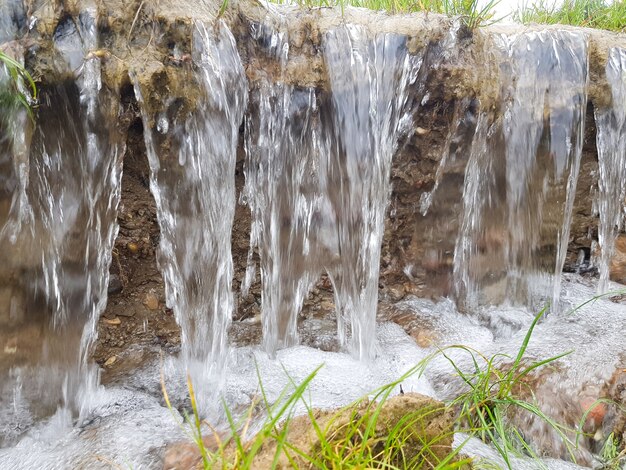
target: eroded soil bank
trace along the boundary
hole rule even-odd
[[[427,325],[393,305],[410,296],[434,298],[450,296],[454,248],[460,224],[463,184],[478,107],[499,112],[499,87],[494,74],[499,65],[490,49],[493,35],[510,34],[522,27],[492,27],[470,31],[438,15],[412,15],[397,18],[378,13],[347,9],[345,22],[366,25],[373,32],[393,32],[408,36],[411,49],[426,52],[424,61],[432,61],[424,81],[430,98],[415,111],[415,132],[402,144],[393,161],[391,173],[392,189],[386,221],[380,269],[379,316],[399,323],[423,348],[433,343]],[[103,0],[97,3],[100,46],[82,58],[103,63],[103,86],[120,98],[119,129],[126,142],[123,163],[122,195],[118,219],[120,230],[114,247],[108,305],[98,325],[98,340],[93,357],[104,369],[103,382],[112,381],[160,350],[175,352],[180,345],[180,334],[172,313],[166,304],[162,277],[155,260],[160,237],[155,205],[149,186],[149,170],[144,139],[144,128],[131,82],[132,75],[151,91],[145,100],[152,117],[167,109],[182,119],[203,95],[194,75],[190,52],[195,21],[214,22],[219,6],[215,3],[208,6],[182,0],[158,2]],[[222,17],[234,34],[251,90],[257,83],[260,71],[281,78],[295,87],[315,87],[321,102],[329,99],[328,75],[321,50],[323,33],[343,21],[336,10],[322,9],[307,11],[289,7],[269,10],[253,2],[232,3]],[[598,171],[594,110],[611,101],[604,73],[609,47],[626,46],[626,37],[585,29],[589,39],[589,95],[582,160],[575,199],[565,271],[585,272],[597,237],[598,221],[592,210]],[[23,51],[26,65],[44,88],[73,79],[57,71],[53,45],[67,22],[78,21],[84,5],[78,2],[34,1],[27,10],[15,7],[16,26],[14,37],[0,35],[0,46]],[[232,239],[236,311],[230,337],[235,345],[260,342],[260,281],[258,277],[246,297],[240,294],[249,248],[251,217],[249,207],[240,203],[236,210]],[[334,305],[330,281],[323,275],[307,299],[301,314],[302,343],[326,350],[337,350],[335,341],[306,329],[308,319],[327,321],[329,331],[333,330]],[[259,44],[249,39],[262,22],[288,33],[290,53],[286,69],[257,51]],[[0,279],[8,279],[0,293],[0,302],[11,303],[16,289],[16,274],[29,266],[0,268]],[[626,237],[621,236],[612,270],[612,280],[626,282]],[[235,178],[238,197],[244,187],[244,128],[242,123]],[[489,233],[480,244],[487,255],[503,243],[504,233]],[[2,361],[26,363],[29,350],[5,353]],[[428,211],[423,215],[421,210],[423,198],[437,186]],[[538,252],[551,260],[555,247],[547,240]],[[623,391],[617,378],[606,393],[618,396]],[[22,345],[33,341],[32,332],[25,325]],[[442,165],[442,158],[452,150],[457,157]],[[445,50],[448,55],[442,63],[433,59]],[[25,18],[38,17],[31,30]],[[454,48],[445,47],[452,34]],[[450,138],[454,127],[457,139]]]

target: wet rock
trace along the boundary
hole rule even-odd
[[[617,238],[615,245],[615,253],[611,261],[610,268],[610,279],[617,282],[626,283],[626,235],[622,234]]]
[[[402,300],[405,296],[406,295],[406,291],[404,285],[390,285],[387,289],[389,296],[391,300],[396,301]]]
[[[110,295],[119,293],[122,291],[123,285],[118,275],[114,274],[112,275],[111,275],[109,279],[108,294]]]
[[[436,333],[430,330],[420,329],[420,330],[411,332],[411,336],[420,347],[425,348],[432,346],[437,339]]]
[[[602,424],[607,412],[607,405],[602,402],[598,402],[598,397],[592,396],[584,396],[580,403],[583,413],[587,413],[587,415],[584,427],[588,432],[595,432]]]
[[[187,442],[177,442],[170,445],[166,448],[163,465],[163,470],[187,470],[201,467],[202,461],[202,457],[199,448],[195,443]],[[219,449],[219,443],[217,438],[212,436],[203,437],[203,442],[206,449],[213,452]]]

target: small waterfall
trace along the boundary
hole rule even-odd
[[[45,413],[58,404],[78,409],[88,406],[89,393],[97,382],[97,370],[89,365],[91,350],[96,334],[96,323],[107,302],[108,272],[114,239],[117,233],[117,208],[120,197],[122,142],[116,123],[119,104],[113,92],[102,89],[100,81],[100,61],[89,57],[89,52],[98,48],[96,8],[85,7],[75,22],[71,17],[61,22],[54,35],[55,46],[62,59],[58,65],[68,77],[77,76],[55,87],[42,87],[34,132],[23,110],[7,120],[9,127],[2,129],[3,148],[0,163],[3,167],[12,159],[14,168],[2,185],[12,194],[11,206],[0,228],[0,251],[10,254],[3,267],[1,276],[7,275],[9,280],[3,287],[10,305],[8,318],[0,318],[13,338],[20,361],[43,366],[32,371],[22,370],[29,378],[19,379],[27,395],[34,394],[38,401],[31,409]],[[32,329],[35,324],[41,328],[36,334]],[[33,342],[41,344],[41,350],[33,346]],[[41,400],[42,389],[46,398]]]
[[[258,250],[261,268],[263,341],[266,350],[272,355],[279,349],[297,344],[297,319],[306,296],[322,268],[314,264],[316,244],[312,246],[311,231],[320,227],[313,228],[319,202],[316,171],[319,148],[319,128],[318,108],[315,90],[295,88],[283,82],[281,77],[275,83],[269,76],[260,77],[251,93],[252,106],[246,118],[246,161],[245,172],[246,184],[243,196],[251,210],[253,219],[247,272],[242,289],[244,296],[254,277],[253,250]],[[252,36],[269,60],[277,61],[282,75],[285,68],[289,49],[286,33],[273,31],[268,26],[254,26]]]
[[[491,302],[485,288],[495,279],[507,278],[499,301],[505,298],[537,306],[547,299],[552,299],[553,309],[558,308],[561,272],[565,261],[575,193],[582,150],[587,97],[588,63],[587,39],[583,34],[561,31],[543,31],[494,38],[503,55],[501,74],[502,88],[501,121],[494,122],[496,129],[486,123],[478,126],[474,140],[473,160],[467,166],[462,228],[455,254],[456,290],[469,299]],[[551,247],[552,255],[544,255],[545,247]],[[500,256],[505,260],[504,266],[497,262]],[[498,168],[504,168],[504,174],[498,175]]]
[[[626,59],[626,49],[612,48],[609,53],[609,58],[606,68],[606,76],[610,86],[612,94],[611,106],[606,108],[599,108],[595,110],[599,172],[598,185],[597,209],[599,216],[598,238],[600,249],[596,262],[599,269],[600,278],[598,288],[599,293],[605,293],[608,287],[610,263],[614,253],[616,237],[624,226],[624,219],[626,215]]]
[[[409,55],[404,37],[390,34],[370,38],[367,29],[355,26],[345,26],[328,32],[323,41],[330,82],[330,96],[319,97],[313,89],[293,87],[283,82],[289,51],[287,36],[263,26],[256,26],[253,35],[263,55],[277,64],[280,71],[278,78],[267,75],[259,78],[251,93],[253,106],[247,117],[246,136],[246,189],[244,195],[253,215],[248,271],[243,286],[244,294],[254,277],[253,250],[258,249],[261,267],[264,345],[270,353],[297,342],[297,318],[306,296],[323,270],[327,271],[333,284],[340,344],[347,346],[357,357],[370,358],[374,355],[375,329],[380,251],[388,199],[391,162],[401,135],[409,134],[411,121],[409,89],[416,81],[422,57]]]
[[[405,36],[382,34],[370,39],[368,30],[360,26],[347,25],[330,31],[324,36],[324,51],[331,87],[331,108],[321,117],[327,146],[320,163],[320,188],[329,205],[337,229],[338,259],[329,270],[334,289],[340,342],[347,344],[349,335],[350,348],[359,358],[370,358],[374,356],[376,312],[377,308],[380,253],[390,186],[389,181],[392,157],[397,149],[399,136],[410,128],[411,120],[407,107],[410,86],[416,81],[422,57],[408,54]],[[352,334],[346,333],[349,325]]]
[[[233,312],[231,234],[235,208],[235,164],[239,130],[247,100],[247,83],[233,37],[223,22],[212,27],[196,22],[193,40],[193,61],[198,70],[195,77],[205,95],[193,104],[198,106],[189,116],[181,119],[177,113],[179,104],[174,99],[167,102],[165,111],[152,117],[145,101],[155,99],[149,94],[161,91],[148,89],[134,76],[136,95],[141,106],[146,144],[151,172],[151,189],[156,202],[161,237],[158,261],[165,281],[167,304],[173,309],[181,330],[183,355],[194,380],[213,380],[219,377],[227,353],[227,333]]]

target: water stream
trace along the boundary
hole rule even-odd
[[[624,227],[626,186],[626,51],[612,48],[605,71],[612,98],[595,111],[598,157],[599,281],[578,275],[563,275],[584,142],[589,84],[589,44],[587,34],[555,29],[485,37],[485,48],[498,57],[496,104],[468,98],[456,100],[432,183],[414,202],[415,218],[438,209],[434,198],[446,189],[446,172],[462,167],[460,210],[451,273],[454,285],[449,298],[426,299],[408,292],[401,301],[379,299],[382,253],[394,160],[415,137],[415,119],[427,106],[435,72],[443,70],[463,39],[457,22],[439,43],[416,48],[405,36],[349,23],[331,27],[318,40],[327,80],[324,86],[296,86],[289,79],[289,63],[299,52],[281,18],[250,24],[245,61],[266,64],[253,74],[243,67],[241,49],[225,22],[194,22],[188,61],[177,49],[170,59],[179,68],[181,96],[162,96],[145,77],[144,63],[129,72],[141,119],[160,234],[157,262],[165,284],[166,302],[180,327],[181,354],[164,356],[158,345],[120,352],[120,358],[146,354],[137,366],[99,385],[99,370],[91,360],[98,319],[105,308],[120,197],[124,138],[118,124],[122,107],[115,92],[103,85],[97,9],[88,2],[79,15],[62,20],[54,35],[55,54],[67,79],[54,86],[43,85],[34,125],[24,108],[0,102],[0,249],[4,255],[0,270],[0,468],[160,468],[165,446],[182,439],[180,410],[189,407],[185,376],[190,375],[205,418],[220,431],[229,428],[222,402],[239,418],[262,389],[270,402],[280,400],[284,390],[324,363],[306,396],[318,408],[342,406],[391,381],[443,346],[462,344],[490,354],[515,355],[539,307],[551,302],[550,315],[538,325],[526,354],[536,360],[573,350],[551,373],[537,377],[536,402],[551,417],[575,428],[581,413],[581,398],[597,397],[626,357],[622,339],[626,318],[620,298],[600,299],[575,309],[595,294],[621,287],[608,281],[616,238]],[[328,317],[337,327],[328,336],[340,346],[331,352],[298,344],[304,305],[326,276],[335,299]],[[555,434],[542,423],[522,415],[518,425],[531,436],[536,452],[553,456],[540,462],[519,458],[515,468],[576,468]],[[422,376],[408,377],[403,389],[450,400],[465,387],[446,358],[438,357]],[[238,302],[257,287],[260,293],[261,344],[229,345],[229,333]],[[250,211],[250,245],[240,290],[233,289],[234,268],[232,238],[238,201]],[[25,26],[1,17],[18,6],[0,7],[0,43],[16,37]],[[385,321],[395,314],[407,318],[432,340],[419,346],[410,327]],[[576,455],[581,465],[593,465],[596,444],[587,438]],[[476,441],[467,446],[468,453],[498,461],[492,449]],[[473,363],[463,349],[451,353],[461,370],[471,370]],[[245,185],[237,195],[237,164],[242,162]],[[0,69],[0,92],[11,86],[5,71]],[[164,407],[162,385],[166,386],[174,409]]]
[[[475,131],[473,146],[465,177],[463,219],[455,254],[456,290],[471,305],[507,301],[537,306],[550,299],[553,311],[559,308],[560,279],[565,259],[582,150],[587,99],[588,64],[587,39],[583,34],[558,31],[543,31],[494,38],[502,57],[500,77],[502,101],[498,117],[484,110]],[[538,251],[547,244],[555,248],[547,257]]]
[[[13,396],[10,390],[16,383],[27,408],[34,416],[47,414],[58,406],[86,413],[89,406],[89,394],[98,381],[98,372],[90,360],[97,321],[107,302],[108,275],[113,243],[117,233],[117,208],[120,197],[122,143],[116,127],[117,97],[100,86],[100,61],[81,59],[98,46],[96,9],[86,7],[76,22],[67,21],[57,31],[55,43],[61,58],[60,66],[77,79],[41,89],[37,125],[35,129],[23,108],[16,110],[14,120],[3,121],[2,135],[3,201],[4,207],[0,232],[0,249],[6,254],[2,268],[2,308],[0,336],[4,345],[36,342],[38,348],[20,348],[19,366],[7,373],[3,370],[1,408],[6,411]],[[1,440],[11,441],[15,436],[11,432],[2,434]],[[15,425],[19,435],[19,420],[28,418],[17,413]]]
[[[600,252],[597,261],[600,277],[598,289],[599,293],[607,292],[608,284],[610,263],[614,254],[615,240],[623,226],[626,213],[626,75],[626,53],[624,49],[612,48],[609,54],[609,58],[606,68],[606,76],[611,88],[612,98],[610,107],[597,109],[595,115],[597,130],[598,163],[599,169],[597,207],[599,218],[598,239]]]
[[[223,23],[212,27],[196,22],[193,39],[193,59],[198,69],[196,77],[204,95],[197,108],[187,119],[177,119],[175,102],[156,116],[151,116],[146,108],[141,85],[135,80],[135,91],[142,110],[147,151],[151,170],[150,188],[155,199],[161,233],[159,263],[165,281],[167,304],[173,309],[181,329],[182,352],[186,365],[201,394],[213,388],[223,372],[224,359],[227,353],[227,333],[233,313],[231,234],[236,202],[234,171],[239,128],[247,102],[247,83],[232,34]]]

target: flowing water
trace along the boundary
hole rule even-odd
[[[336,229],[337,243],[337,260],[328,271],[333,284],[337,314],[339,340],[343,345],[349,343],[351,349],[359,358],[370,359],[375,355],[375,333],[380,257],[385,215],[389,197],[391,161],[397,148],[400,134],[410,129],[409,87],[415,84],[421,63],[421,57],[409,55],[405,37],[392,34],[379,35],[370,40],[367,30],[359,26],[347,25],[328,32],[325,37],[325,56],[332,92],[332,102],[329,112],[321,118],[327,144],[320,163],[320,188],[329,205]]]
[[[358,357],[372,359],[375,353],[375,327],[380,249],[390,188],[389,179],[392,158],[397,148],[400,136],[408,134],[411,126],[409,90],[416,82],[422,57],[408,54],[405,37],[391,34],[378,35],[372,40],[365,28],[348,25],[328,32],[323,40],[331,85],[330,105],[321,108],[315,90],[298,88],[285,84],[281,76],[274,82],[264,76],[252,91],[252,102],[259,104],[252,108],[247,119],[246,146],[247,155],[245,200],[251,207],[253,218],[248,271],[244,283],[244,293],[254,278],[253,249],[258,249],[261,267],[263,332],[266,349],[273,355],[278,348],[297,344],[297,318],[307,294],[325,269],[334,287],[339,340]],[[260,25],[252,37],[262,45],[260,53],[276,62],[283,74],[290,47],[285,33],[274,32]],[[344,68],[351,63],[348,74]]]
[[[96,323],[107,302],[108,272],[114,239],[117,233],[117,210],[120,194],[122,144],[115,123],[118,105],[115,96],[101,88],[99,60],[75,61],[98,47],[95,9],[85,8],[76,22],[69,21],[62,24],[55,36],[55,43],[60,57],[58,67],[77,78],[53,87],[41,89],[37,125],[34,129],[24,109],[14,109],[15,118],[3,120],[0,164],[2,168],[0,250],[6,255],[1,269],[2,287],[1,342],[20,351],[19,356],[7,359],[16,366],[8,373],[2,369],[1,410],[10,410],[9,402],[13,401],[15,411],[2,419],[2,428],[12,428],[2,434],[0,441],[11,441],[24,429],[20,420],[31,421],[30,415],[47,414],[57,406],[87,412],[89,392],[97,380],[97,370],[90,362]],[[21,347],[22,343],[41,345],[34,349]],[[19,392],[15,396],[11,391],[15,384]]]
[[[263,328],[263,343],[270,354],[275,355],[277,349],[297,345],[297,320],[304,300],[318,277],[323,266],[316,262],[317,248],[313,231],[321,228],[316,222],[320,217],[320,201],[316,170],[320,153],[318,107],[315,89],[295,87],[284,83],[284,77],[279,76],[276,81],[264,75],[251,91],[251,102],[257,104],[249,110],[246,122],[246,163],[245,172],[246,186],[242,197],[249,206],[253,217],[247,272],[242,289],[245,296],[254,278],[256,265],[253,259],[254,249],[258,251],[261,275],[261,305]],[[286,34],[259,25],[252,37],[259,44],[260,52],[268,59],[276,62],[282,75],[288,59],[289,46]]]
[[[606,292],[608,285],[610,263],[614,254],[615,240],[620,231],[624,226],[624,219],[626,215],[626,53],[624,49],[612,48],[609,54],[609,58],[606,68],[606,75],[611,89],[612,99],[609,107],[596,109],[595,115],[597,131],[597,139],[599,174],[598,183],[597,210],[600,219],[598,231],[599,253],[597,260],[600,278],[598,289],[600,294]]]
[[[235,166],[239,127],[246,107],[247,83],[232,34],[223,23],[212,28],[197,22],[193,38],[193,60],[198,68],[197,79],[205,96],[191,116],[182,121],[175,119],[176,103],[171,103],[167,109],[153,117],[146,108],[141,85],[135,80],[135,89],[142,111],[147,151],[151,170],[150,187],[156,203],[161,236],[158,262],[165,280],[167,304],[172,308],[181,327],[182,354],[197,386],[202,381],[201,392],[211,388],[223,372],[224,359],[227,352],[227,333],[233,313],[231,234],[236,202],[235,187]]]
[[[542,31],[494,38],[502,58],[500,77],[502,102],[498,118],[486,111],[479,117],[465,179],[463,221],[455,252],[456,291],[470,305],[506,300],[531,305],[539,305],[548,298],[552,301],[552,311],[559,308],[560,279],[565,259],[582,150],[587,99],[588,64],[587,39],[584,34],[559,31]],[[554,248],[551,256],[542,256],[538,249],[547,244]]]
[[[463,344],[489,354],[515,355],[536,312],[535,307],[551,299],[551,315],[539,324],[526,353],[535,361],[571,350],[555,372],[540,377],[535,395],[546,414],[573,427],[581,416],[581,398],[595,397],[620,366],[626,317],[620,300],[600,299],[575,310],[596,292],[595,282],[577,275],[562,277],[582,152],[589,72],[587,36],[558,30],[492,36],[487,42],[501,67],[495,78],[500,97],[495,110],[470,99],[457,101],[433,186],[414,206],[416,217],[438,208],[433,202],[449,167],[464,164],[460,223],[454,253],[453,274],[457,299],[432,300],[410,296],[386,307],[409,318],[434,339],[421,347],[399,325],[377,321],[380,265],[393,159],[414,131],[416,117],[429,101],[428,74],[446,64],[451,50],[459,48],[457,23],[438,47],[431,45],[415,52],[402,34],[376,33],[363,26],[343,24],[326,31],[319,41],[329,82],[327,88],[297,87],[289,82],[290,41],[284,21],[251,24],[248,59],[267,64],[249,84],[234,37],[224,23],[194,23],[189,63],[180,65],[194,94],[162,99],[138,69],[130,72],[140,110],[161,237],[157,261],[165,282],[166,300],[181,328],[182,356],[147,361],[103,387],[90,360],[96,324],[107,302],[108,270],[117,229],[123,147],[117,124],[121,104],[101,83],[101,62],[92,52],[99,48],[97,11],[87,4],[78,17],[63,20],[53,39],[66,79],[60,86],[42,87],[36,127],[23,108],[6,105],[0,118],[0,252],[9,254],[0,268],[0,380],[0,468],[160,468],[165,445],[182,438],[179,409],[189,407],[185,375],[190,374],[204,414],[220,431],[228,428],[220,397],[237,416],[244,414],[262,386],[269,402],[280,400],[282,392],[324,363],[307,392],[310,403],[319,408],[342,406],[395,379],[442,346]],[[625,173],[624,50],[612,49],[606,71],[612,94],[609,106],[596,110],[599,180],[598,189],[600,290],[615,289],[607,277],[614,242],[624,219]],[[337,330],[328,335],[342,346],[335,353],[299,345],[298,328],[304,301],[324,275],[332,283]],[[231,238],[236,207],[236,165],[242,140],[245,186],[239,197],[251,213],[250,246],[241,292],[234,292]],[[262,344],[233,347],[227,343],[237,294],[245,297],[260,281]],[[406,378],[403,389],[449,400],[465,387],[447,360],[436,358],[424,375]],[[531,436],[535,450],[568,459],[560,440],[543,424],[521,415],[518,425]],[[0,18],[0,41],[18,36],[26,25]],[[466,452],[498,461],[491,448],[472,441]],[[593,442],[585,442],[577,456],[582,464],[593,464]],[[461,369],[471,370],[471,359],[461,350],[451,353]],[[559,460],[546,459],[547,468],[581,468]],[[161,376],[175,409],[164,408]],[[537,468],[538,463],[519,458],[515,468]],[[16,16],[19,7],[9,2],[0,11]],[[0,70],[0,90],[10,86],[6,73]],[[25,353],[21,343],[42,345]]]

